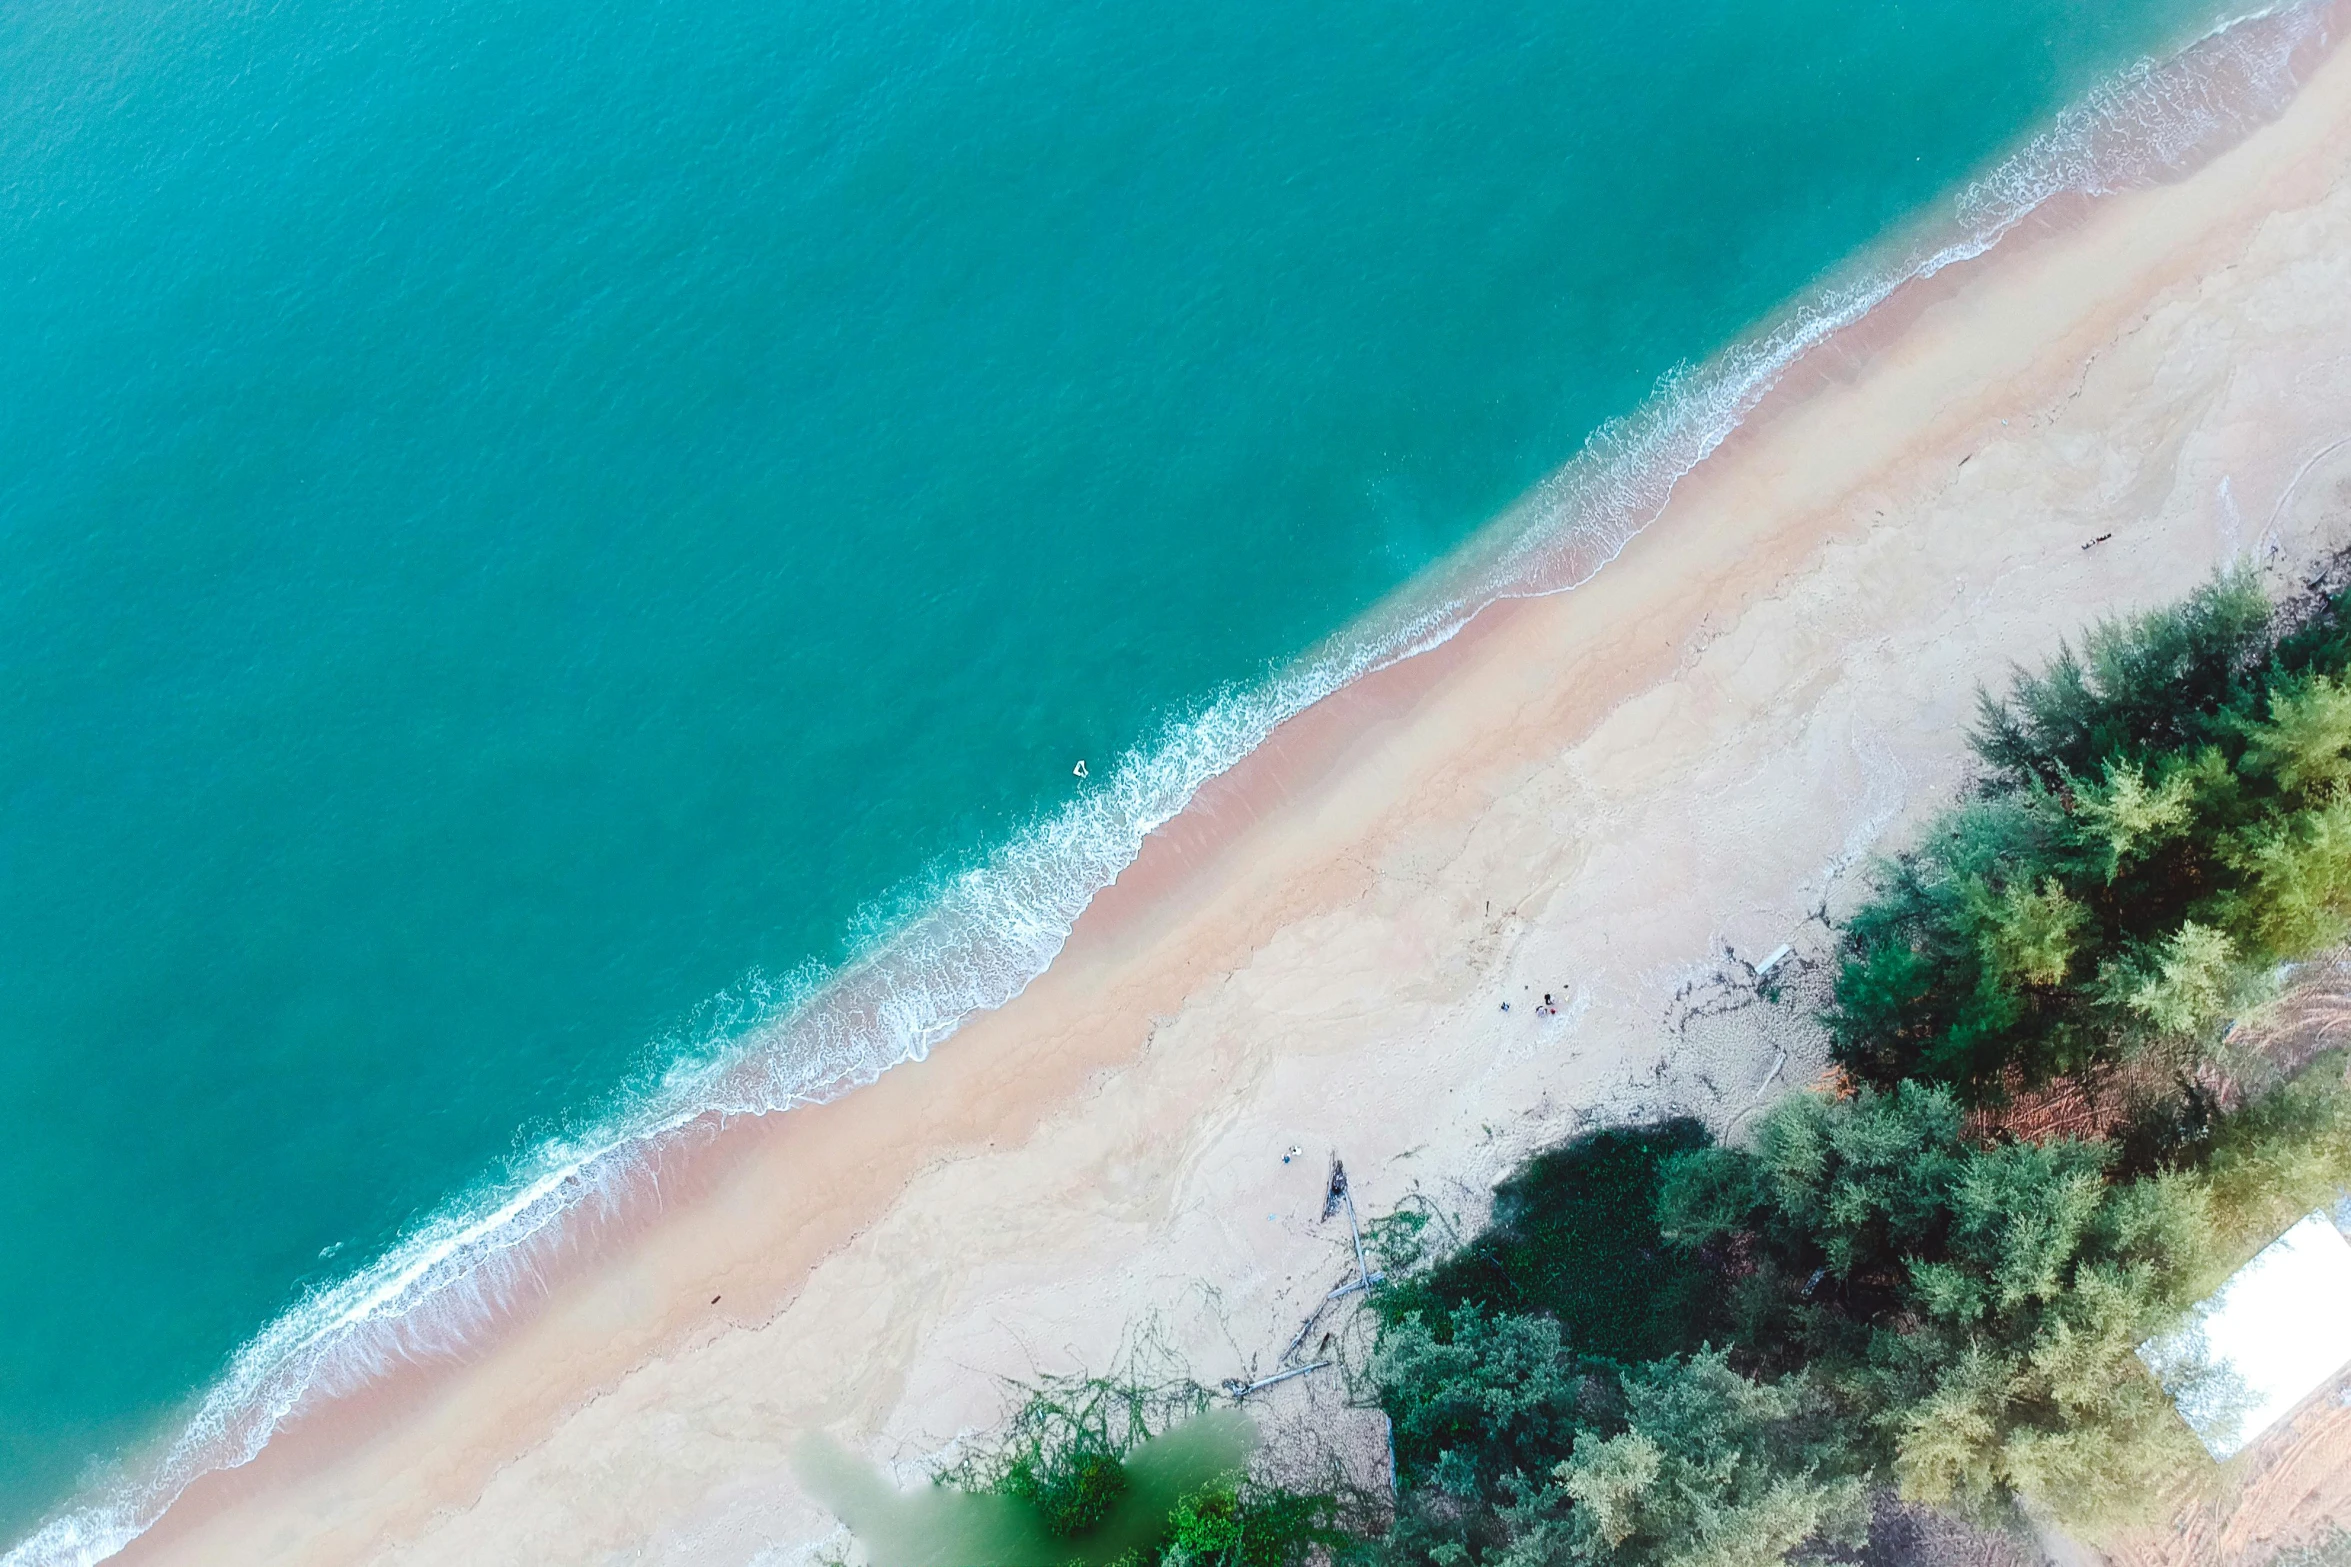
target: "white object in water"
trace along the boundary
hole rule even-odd
[[[1080,758],[1073,769],[1073,776],[1079,779],[1084,779],[1089,776],[1086,761]]]
[[[2351,1363],[2351,1245],[2323,1209],[2303,1219],[2249,1262],[2195,1310],[2179,1330],[2139,1346],[2138,1355],[2161,1382],[2185,1420],[2216,1459],[2233,1457]]]
[[[1781,944],[1756,967],[1755,972],[1758,978],[1766,978],[1791,952],[1791,945]]]

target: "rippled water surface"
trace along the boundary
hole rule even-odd
[[[760,0],[22,0],[0,31],[0,1107],[0,1540],[17,1540],[75,1495],[109,1505],[15,1559],[81,1560],[153,1515],[162,1442],[180,1478],[253,1443],[317,1368],[324,1331],[411,1310],[563,1168],[712,1096],[772,1104],[919,1049],[1049,958],[1069,917],[1146,828],[1285,710],[1409,632],[1361,621],[1687,363],[1706,359],[1910,213],[1959,214],[1951,194],[2134,58],[2179,47],[2213,18],[2191,0],[1823,0],[1626,4]],[[758,1056],[752,1084],[681,1068]],[[862,958],[853,1005],[818,982]]]

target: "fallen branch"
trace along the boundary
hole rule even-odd
[[[1277,1365],[1288,1365],[1300,1350],[1308,1337],[1321,1320],[1324,1310],[1333,1297],[1327,1296],[1305,1320],[1295,1336],[1277,1360]]]
[[[1343,1204],[1347,1214],[1358,1267],[1358,1281],[1368,1281],[1371,1277],[1349,1182],[1342,1162],[1334,1158],[1322,1217],[1327,1221]]]
[[[1275,1364],[1286,1366],[1300,1351],[1332,1302],[1363,1292],[1384,1281],[1384,1274],[1370,1270],[1343,1162],[1333,1158],[1321,1219],[1327,1221],[1343,1206],[1347,1213],[1358,1272],[1356,1278],[1327,1292],[1304,1321]],[[1315,1368],[1309,1366],[1282,1371],[1278,1376],[1248,1386],[1252,1388]],[[1242,1385],[1230,1378],[1224,1385],[1229,1392]],[[1245,1395],[1236,1391],[1235,1398]]]
[[[1283,1371],[1245,1384],[1236,1379],[1226,1379],[1222,1385],[1225,1392],[1237,1402],[1266,1387],[1330,1366],[1333,1362],[1326,1359]]]
[[[1359,1273],[1359,1285],[1368,1286],[1372,1276],[1369,1268],[1350,1190],[1346,1195],[1346,1205]]]

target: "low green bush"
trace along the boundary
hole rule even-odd
[[[1158,1559],[1166,1567],[1293,1567],[1312,1553],[1346,1548],[1351,1538],[1338,1526],[1336,1502],[1327,1495],[1301,1493],[1235,1476],[1226,1476],[1182,1497],[1171,1516],[1167,1541]]]
[[[1154,1380],[1129,1376],[1049,1379],[1029,1388],[996,1445],[976,1450],[937,1477],[940,1484],[1014,1497],[1033,1506],[1049,1533],[1061,1538],[1079,1537],[1103,1523],[1131,1488],[1125,1461],[1139,1445],[1207,1409],[1209,1391],[1186,1379]]]
[[[1050,1451],[1037,1451],[1015,1458],[996,1489],[1034,1505],[1049,1531],[1062,1538],[1078,1535],[1100,1525],[1129,1490],[1129,1478],[1118,1454],[1082,1446]]]
[[[1614,1413],[1614,1363],[1573,1352],[1558,1321],[1547,1315],[1487,1312],[1476,1305],[1462,1305],[1433,1320],[1414,1310],[1381,1329],[1369,1369],[1389,1418],[1400,1477],[1427,1480],[1456,1496],[1493,1495],[1509,1475],[1542,1468],[1567,1456],[1577,1432]]]
[[[1703,1266],[1664,1240],[1656,1216],[1660,1173],[1667,1159],[1711,1141],[1702,1123],[1683,1117],[1653,1125],[1601,1129],[1534,1156],[1497,1189],[1490,1225],[1439,1263],[1383,1293],[1378,1305],[1391,1321],[1416,1311],[1441,1335],[1455,1308],[1467,1305],[1488,1313],[1537,1313],[1557,1321],[1577,1354],[1633,1362],[1689,1350],[1701,1341],[1713,1320],[1712,1282]]]

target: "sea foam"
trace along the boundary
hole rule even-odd
[[[832,971],[749,982],[708,1009],[713,1020],[583,1134],[551,1139],[416,1226],[364,1268],[308,1294],[240,1349],[176,1436],[0,1556],[0,1567],[86,1567],[122,1551],[204,1474],[249,1463],[298,1409],[363,1387],[397,1366],[454,1356],[534,1286],[540,1266],[583,1220],[613,1211],[647,1179],[657,1156],[726,1116],[767,1114],[836,1098],[928,1053],[974,1015],[1006,1005],[1053,962],[1088,903],[1135,859],[1145,839],[1294,715],[1367,674],[1446,642],[1482,608],[1501,599],[1560,592],[1586,583],[1661,513],[1676,484],[1728,438],[1797,360],[1910,284],[1982,254],[2055,196],[2103,195],[2177,174],[2277,114],[2331,38],[2330,4],[2276,6],[2222,24],[2173,57],[2142,62],[2112,77],[1914,227],[1884,242],[1707,363],[1671,372],[1636,411],[1597,430],[1574,457],[1451,558],[1349,628],[1255,684],[1223,692],[1120,759],[1064,807],[1031,825],[984,860],[895,903],[851,961]]]

